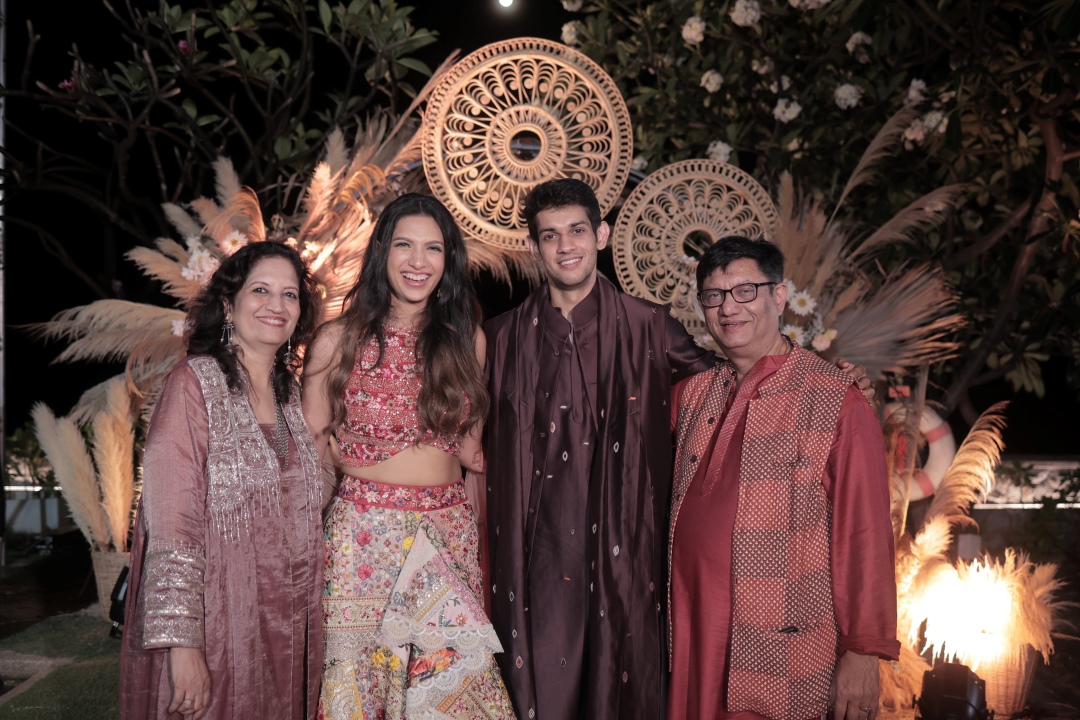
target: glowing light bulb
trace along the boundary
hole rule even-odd
[[[499,0],[499,3],[502,7],[507,8],[511,7],[513,3],[513,0]]]

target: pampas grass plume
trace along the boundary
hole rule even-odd
[[[131,402],[126,383],[121,378],[113,378],[108,382],[107,390],[106,409],[98,413],[93,420],[94,440],[93,455],[98,470],[101,493],[101,505],[108,522],[109,534],[115,551],[122,552],[128,550],[128,539],[135,492],[134,463],[134,429]]]
[[[108,548],[110,537],[107,518],[101,503],[93,465],[82,435],[75,423],[70,418],[57,418],[45,404],[39,402],[33,406],[31,413],[38,441],[52,466],[57,480],[63,492],[73,518],[94,549],[103,550]]]

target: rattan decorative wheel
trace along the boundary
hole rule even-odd
[[[425,173],[433,193],[449,208],[465,232],[483,241],[510,250],[526,250],[527,231],[520,207],[525,196],[535,185],[553,178],[575,177],[591,185],[605,214],[613,207],[628,179],[633,146],[629,113],[615,84],[601,68],[579,52],[558,43],[536,38],[519,38],[486,46],[461,60],[434,91],[427,110],[422,150]]]
[[[613,233],[613,259],[619,281],[626,292],[661,303],[670,303],[674,314],[695,336],[705,333],[705,326],[697,303],[695,274],[698,260],[706,248],[721,237],[736,234],[752,238],[772,238],[778,223],[778,213],[766,190],[748,174],[729,164],[700,159],[675,162],[651,174],[635,188],[620,211]]]

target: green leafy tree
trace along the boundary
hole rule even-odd
[[[970,388],[1005,377],[1017,390],[1044,394],[1041,365],[1053,355],[1072,357],[1074,368],[1080,363],[1080,196],[1075,179],[1080,150],[1080,8],[1069,0],[1015,1],[750,0],[637,2],[563,0],[565,9],[579,13],[563,28],[563,41],[577,46],[614,76],[628,102],[635,128],[636,165],[645,171],[687,157],[709,157],[735,163],[775,188],[780,171],[789,169],[802,186],[833,202],[873,135],[900,106],[914,105],[921,113],[905,132],[903,146],[874,190],[846,200],[870,232],[920,195],[945,184],[966,183],[971,190],[939,231],[922,234],[906,246],[883,249],[877,259],[886,271],[911,260],[932,257],[948,271],[967,315],[963,356],[935,368],[933,376],[947,410],[960,409],[970,423],[978,415],[968,398]]]
[[[227,0],[220,2],[159,2],[151,9],[131,0],[120,6],[103,1],[125,42],[117,45],[119,57],[95,65],[73,46],[71,76],[58,84],[36,80],[32,61],[41,39],[31,26],[21,85],[2,89],[12,118],[22,107],[34,106],[72,118],[71,132],[91,126],[90,146],[66,144],[51,122],[52,136],[34,124],[9,127],[9,145],[25,149],[19,156],[6,147],[5,189],[11,199],[41,193],[67,209],[73,201],[88,211],[101,231],[79,241],[101,243],[106,265],[100,272],[82,266],[68,252],[72,240],[46,224],[9,213],[6,223],[34,236],[99,298],[123,293],[115,281],[116,248],[147,244],[170,231],[161,210],[162,203],[188,200],[213,188],[213,163],[220,155],[232,158],[239,176],[258,193],[262,207],[275,214],[291,211],[331,129],[340,128],[348,136],[358,128],[358,120],[380,109],[400,110],[431,70],[413,54],[436,40],[436,33],[410,24],[412,8],[387,0],[355,0],[333,3],[323,0]]]

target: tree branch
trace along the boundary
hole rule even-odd
[[[1049,229],[1056,203],[1057,191],[1063,171],[1064,157],[1062,141],[1054,114],[1061,108],[1072,104],[1077,94],[1072,88],[1062,91],[1052,102],[1033,107],[1029,114],[1040,130],[1046,150],[1046,161],[1042,194],[1030,217],[1025,243],[1020,250],[1005,290],[1002,294],[994,324],[975,351],[969,355],[965,363],[955,375],[943,401],[946,411],[951,412],[966,393],[971,383],[983,368],[988,357],[1008,332],[1019,301],[1023,286],[1041,243]]]
[[[944,262],[945,270],[951,270],[960,267],[975,259],[993,247],[1003,238],[1017,228],[1029,212],[1033,203],[1033,198],[1028,198],[1003,219],[993,230],[955,253]]]

